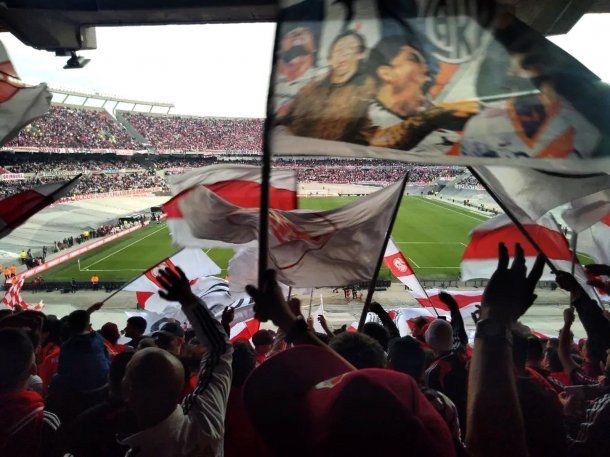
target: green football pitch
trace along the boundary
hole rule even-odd
[[[469,239],[468,234],[476,226],[486,220],[486,216],[446,203],[420,197],[404,197],[392,234],[394,241],[408,258],[419,277],[430,279],[434,278],[443,279],[454,278],[458,275],[461,256]],[[94,274],[100,277],[100,281],[128,281],[178,250],[172,243],[166,224],[152,224],[144,228],[101,247],[49,270],[41,275],[47,282],[76,280],[87,281]],[[348,203],[356,198],[344,197],[336,198],[304,198],[299,200],[300,207],[307,209],[329,209]],[[231,249],[212,249],[205,252],[224,270],[233,253]],[[389,272],[384,266],[379,276],[383,279],[391,279]]]

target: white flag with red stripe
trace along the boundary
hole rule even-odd
[[[45,184],[10,196],[0,200],[0,237],[6,236],[13,230],[22,224],[35,214],[47,206],[68,195],[76,185],[78,177],[68,181],[50,184]]]
[[[426,301],[427,297],[426,291],[424,289],[421,285],[412,268],[404,255],[396,245],[391,238],[389,239],[384,256],[384,262],[394,276],[402,282],[408,289],[412,296],[419,301],[421,300]]]
[[[19,130],[37,118],[44,115],[49,109],[52,96],[45,83],[34,86],[27,86],[20,80],[4,46],[0,41],[0,146],[4,145],[17,134]]]
[[[418,300],[421,305],[433,312],[434,310],[441,316],[450,317],[451,314],[449,308],[444,304],[440,298],[440,293],[444,292],[452,296],[458,304],[460,312],[463,318],[470,318],[472,312],[476,311],[476,307],[481,304],[483,292],[482,290],[452,290],[428,289],[426,291],[428,296],[428,300]]]
[[[610,265],[610,214],[608,214],[598,222],[590,227],[590,234],[592,242],[592,249],[588,253],[599,263]]]
[[[183,202],[190,199],[198,189],[204,188],[213,193],[221,199],[239,208],[259,208],[262,176],[260,167],[245,165],[215,165],[198,169],[170,178],[174,197],[162,206],[173,241],[178,245],[191,247],[229,246],[240,243],[230,242],[224,242],[214,239],[205,239],[193,235],[181,209]],[[297,183],[296,170],[275,170],[271,173],[269,191],[269,205],[270,209],[291,210],[297,208]],[[231,223],[229,215],[225,215],[227,219],[214,218],[214,222],[219,224],[221,228]]]
[[[125,291],[135,291],[138,303],[141,307],[153,312],[160,312],[171,303],[161,298],[158,292],[161,287],[157,279],[158,271],[165,268],[169,268],[175,271],[176,267],[180,267],[184,272],[193,287],[200,278],[210,276],[220,273],[221,269],[200,249],[183,249],[169,258],[165,259],[147,271],[135,280],[124,287]]]
[[[496,269],[498,262],[498,246],[500,242],[504,243],[508,249],[510,258],[514,258],[515,244],[519,242],[524,251],[526,263],[528,270],[532,267],[538,254],[536,250],[505,214],[501,214],[485,222],[474,229],[470,235],[471,239],[463,255],[461,265],[461,281],[490,278]],[[545,216],[535,223],[530,220],[521,220],[523,226],[540,247],[543,252],[560,271],[571,271],[572,255],[566,238],[554,222],[549,216]],[[547,265],[542,276],[542,280],[555,280]]]
[[[370,280],[398,199],[402,198],[402,181],[392,185],[338,208],[324,211],[302,210],[288,211],[269,209],[269,265],[276,270],[278,281],[290,286],[307,287],[343,286],[357,282]],[[257,240],[259,231],[259,213],[257,209],[238,207],[226,201],[205,187],[199,186],[192,189],[174,203],[189,228],[194,239],[218,241],[237,244],[244,244]]]
[[[592,174],[575,174],[556,172],[551,172],[523,167],[495,166],[484,166],[473,168],[482,180],[492,189],[495,196],[503,202],[511,213],[517,215],[524,214],[534,221],[539,219],[549,211],[560,206],[578,199],[585,198],[592,194],[610,189],[610,175],[604,173]]]

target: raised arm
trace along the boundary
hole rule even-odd
[[[533,293],[536,284],[542,273],[543,260],[539,257],[529,276],[527,276],[523,249],[517,244],[514,263],[508,268],[509,257],[507,248],[500,243],[498,268],[490,280],[484,292],[481,310],[481,319],[478,323],[469,375],[468,391],[467,446],[472,456],[496,456],[519,457],[528,455],[523,419],[518,400],[513,369],[511,326],[531,305],[536,297]]]
[[[177,273],[169,269],[161,270],[158,279],[164,290],[159,291],[162,298],[172,301],[179,301],[199,341],[207,350],[201,361],[198,381],[193,393],[187,396],[182,403],[185,414],[189,416],[193,430],[188,432],[207,437],[215,448],[219,448],[223,443],[226,406],[231,384],[232,371],[231,367],[233,350],[221,323],[212,316],[204,302],[193,294],[188,280],[182,271],[177,267]]]
[[[382,306],[377,302],[371,303],[370,311],[378,316],[382,324],[386,329],[390,335],[390,339],[395,338],[399,338],[400,334],[398,329],[396,325]]]
[[[255,301],[255,305],[254,309],[256,318],[263,322],[270,320],[282,330],[286,335],[285,339],[287,343],[300,344],[309,344],[319,346],[330,352],[341,361],[346,364],[347,369],[355,369],[352,365],[340,356],[315,336],[301,315],[297,316],[286,301],[280,288],[276,280],[276,275],[274,270],[267,270],[262,281],[262,288],[260,289],[252,285],[246,286],[246,290]]]
[[[439,297],[444,304],[449,308],[451,315],[451,325],[453,329],[454,341],[454,347],[459,347],[465,349],[468,344],[468,338],[462,316],[460,312],[459,305],[451,294],[445,292],[441,292]]]
[[[570,293],[570,297],[571,303],[577,312],[580,320],[587,334],[589,352],[598,360],[605,360],[606,350],[610,349],[610,323],[604,316],[602,309],[595,300],[591,299],[583,288],[572,275],[566,272],[558,272],[556,276],[556,281],[559,286]]]
[[[574,309],[570,307],[565,309],[563,313],[564,320],[564,324],[559,334],[559,341],[558,354],[564,370],[566,373],[570,374],[579,367],[570,355],[570,351],[572,342],[572,336],[571,327],[575,319]]]

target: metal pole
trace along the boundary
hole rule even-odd
[[[397,200],[390,221],[376,264],[372,280],[369,285],[365,302],[362,311],[358,327],[358,331],[361,330],[365,322],[367,314],[369,310],[376,284],[383,261],[385,255],[385,251],[400,207],[402,202],[405,188],[408,181],[409,172],[407,172],[404,177],[402,182]]]

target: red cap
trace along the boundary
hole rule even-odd
[[[350,371],[329,351],[315,346],[298,346],[273,357],[254,370],[245,385],[244,398],[246,409],[254,425],[268,445],[280,455],[302,456],[309,455],[339,457],[343,456],[416,455],[420,453],[430,456],[454,456],[455,452],[450,432],[445,422],[420,391],[414,380],[408,375],[386,369],[369,369]]]

